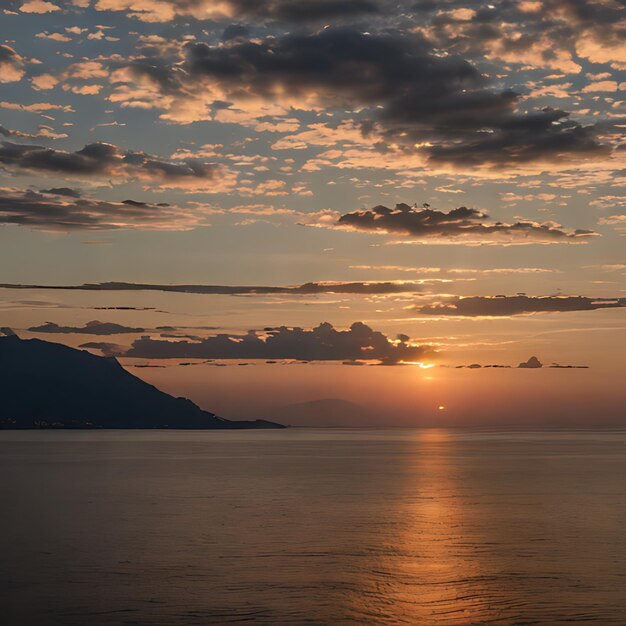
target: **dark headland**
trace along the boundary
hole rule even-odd
[[[6,328],[0,335],[0,429],[72,428],[151,429],[248,429],[283,428],[282,425],[263,420],[247,421],[230,421],[203,410],[188,399],[174,397],[141,380],[124,369],[116,359],[98,356],[60,344],[35,339],[23,340]]]

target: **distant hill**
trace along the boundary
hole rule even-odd
[[[23,340],[8,329],[2,329],[6,336],[0,336],[0,429],[52,428],[142,428],[205,429],[281,428],[281,425],[263,420],[247,421],[229,421],[203,410],[187,399],[170,396],[126,371],[115,358],[98,356],[60,344],[35,339]]]
[[[341,428],[379,426],[385,422],[379,415],[367,408],[352,402],[342,399],[320,399],[307,402],[296,403],[278,407],[262,412],[266,416],[291,426]]]

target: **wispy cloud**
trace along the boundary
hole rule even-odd
[[[515,296],[485,296],[451,297],[439,302],[412,306],[408,309],[424,315],[450,317],[502,317],[536,313],[587,311],[602,309],[609,309],[626,307],[626,298],[594,298],[579,296],[541,296],[535,297],[523,295]]]
[[[372,271],[388,271],[421,274],[441,273],[446,274],[475,274],[479,275],[502,274],[534,274],[559,273],[558,269],[531,267],[503,268],[443,268],[427,266],[423,267],[388,265],[351,265],[349,269],[354,269]]]
[[[151,284],[116,282],[111,282],[76,285],[1,284],[0,288],[13,289],[41,289],[64,290],[107,291],[153,291],[215,295],[307,295],[340,293],[341,294],[379,294],[412,293],[424,291],[429,279],[417,281],[355,281],[351,282],[333,281],[310,282],[295,286],[256,286],[181,284]]]
[[[75,326],[60,326],[56,323],[48,322],[39,326],[30,327],[27,331],[37,333],[70,334],[107,335],[125,334],[132,333],[140,333],[146,330],[143,328],[135,328],[109,322],[104,322],[93,320],[81,327]]]

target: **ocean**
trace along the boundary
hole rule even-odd
[[[276,625],[407,624],[416,626],[490,624],[515,625],[591,624],[626,625],[626,431],[365,430],[290,429],[283,431],[29,431],[0,433],[0,623],[12,626],[47,626],[259,624]]]

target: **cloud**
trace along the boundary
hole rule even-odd
[[[547,0],[544,14],[549,18],[549,12],[554,11],[571,25],[569,32],[569,43],[574,45],[575,50],[578,55],[594,63],[612,63],[616,69],[625,69],[624,59],[626,55],[626,47],[625,36],[626,26],[622,5],[618,2],[612,2],[581,0]]]
[[[546,367],[547,368],[558,369],[588,369],[588,366],[582,365],[561,365],[556,363],[546,366],[535,356],[531,356],[527,361],[521,362],[515,369],[538,369]],[[474,363],[467,365],[456,365],[454,369],[494,369],[511,369],[512,365],[496,364],[485,364]],[[439,367],[450,367],[446,365],[442,365]]]
[[[128,327],[119,324],[94,320],[86,323],[83,327],[60,326],[55,323],[47,322],[42,325],[29,328],[28,332],[41,333],[68,334],[110,335],[145,332],[145,329]]]
[[[374,271],[385,271],[402,272],[422,274],[440,273],[449,274],[475,274],[479,275],[502,274],[534,274],[557,273],[561,270],[554,269],[533,267],[501,268],[450,268],[446,269],[432,266],[420,267],[389,265],[349,265],[350,269]]]
[[[25,73],[23,68],[24,60],[14,49],[7,45],[0,45],[0,83],[16,82],[21,80]]]
[[[475,3],[476,9],[470,13],[462,16],[454,11],[445,11],[422,13],[423,23],[417,28],[438,45],[469,56],[484,55],[487,47],[487,58],[507,63],[522,64],[528,67],[547,68],[564,72],[579,72],[581,68],[574,60],[572,51],[556,45],[553,38],[548,35],[549,25],[541,23],[543,3],[539,3],[538,11],[528,11],[529,3],[520,3],[516,8],[514,3],[503,3],[488,8]]]
[[[525,362],[521,362],[518,366],[518,368],[527,369],[531,369],[542,368],[543,365],[536,356],[532,356]]]
[[[423,346],[415,346],[408,343],[408,337],[402,335],[395,341],[391,341],[383,334],[360,322],[354,322],[349,330],[338,331],[331,324],[323,323],[312,329],[282,327],[267,329],[260,336],[255,330],[243,335],[219,334],[197,342],[156,340],[146,337],[136,340],[125,356],[131,357],[152,358],[254,359],[292,359],[302,361],[338,361],[375,360],[392,363],[415,360],[435,355],[431,348]]]
[[[322,20],[347,17],[353,17],[366,14],[378,13],[380,8],[378,3],[370,0],[300,0],[296,3],[291,0],[229,0],[237,15],[243,15],[262,19],[267,18],[297,22],[313,20]]]
[[[626,214],[617,214],[600,218],[598,221],[599,224],[606,225],[610,225],[614,226],[614,230],[618,232],[618,234],[626,235]]]
[[[160,311],[153,307],[146,307],[124,306],[98,306],[96,307],[92,307],[96,310],[112,310],[135,311],[153,311],[158,313],[162,313],[165,311]]]
[[[585,230],[568,231],[553,222],[541,223],[529,221],[519,221],[510,224],[490,221],[488,215],[475,209],[460,207],[447,212],[429,208],[415,208],[403,203],[396,205],[394,209],[379,205],[371,209],[355,211],[343,215],[330,227],[339,227],[364,232],[393,233],[426,240],[440,238],[472,241],[481,240],[509,241],[522,240],[530,242],[578,243],[596,235],[593,231]],[[328,226],[328,222],[320,225]]]
[[[111,357],[115,357],[122,356],[127,351],[128,347],[118,344],[107,342],[89,342],[78,345],[81,348],[93,349],[101,351],[104,356]]]
[[[354,17],[360,15],[379,12],[379,4],[371,0],[299,0],[295,2],[291,0],[143,0],[139,3],[135,0],[96,0],[95,8],[99,10],[126,11],[130,16],[146,22],[168,22],[178,16],[191,17],[201,20],[212,19],[227,19],[232,18],[258,20],[275,20],[301,22]]]
[[[38,114],[44,114],[44,112],[55,111],[60,111],[68,113],[75,111],[70,105],[64,105],[47,102],[41,102],[29,104],[24,104],[5,101],[0,101],[0,108],[5,108],[10,110],[23,111]]]
[[[9,188],[0,188],[0,224],[14,224],[42,230],[66,231],[73,230],[109,230],[128,229],[151,230],[187,230],[199,225],[205,217],[200,208],[188,209],[164,203],[154,204],[129,200],[118,202],[103,201],[84,198],[69,188],[48,189],[40,193],[34,191]]]
[[[534,313],[557,312],[588,311],[599,309],[620,308],[626,306],[626,298],[594,298],[579,296],[543,296],[535,297],[523,295],[515,296],[480,296],[456,297],[430,304],[413,306],[409,308],[423,315],[451,317],[500,317]]]
[[[57,78],[50,74],[41,74],[31,78],[31,83],[34,89],[39,90],[47,90],[52,89],[60,82]]]
[[[626,214],[620,214],[618,215],[612,215],[605,217],[600,218],[599,223],[604,224],[618,225],[626,223]]]
[[[291,34],[260,40],[239,42],[228,46],[214,46],[202,43],[190,44],[186,50],[186,68],[192,75],[209,78],[235,96],[240,89],[243,94],[275,98],[286,94],[292,98],[317,96],[330,103],[375,104],[391,100],[405,90],[434,81],[430,90],[441,88],[447,91],[448,82],[470,82],[478,79],[478,72],[469,64],[459,59],[439,59],[431,55],[431,50],[423,39],[398,32],[386,34],[367,35],[353,28],[330,28],[311,34]]]
[[[295,286],[240,286],[181,284],[176,285],[112,282],[76,285],[40,285],[0,284],[0,288],[19,289],[85,290],[90,291],[155,291],[177,293],[186,293],[212,295],[235,295],[239,296],[248,295],[307,295],[340,293],[341,294],[357,294],[372,295],[422,292],[428,280],[418,281],[354,281],[350,282],[330,281],[311,282]]]
[[[12,130],[0,125],[0,135],[7,137],[23,137],[34,138],[36,135],[20,131]]]
[[[499,274],[535,274],[558,273],[562,270],[558,270],[560,269],[529,267],[519,267],[515,268],[483,268],[479,269],[463,268],[454,268],[446,270],[448,273],[455,274],[478,274],[482,275]]]
[[[473,138],[469,138],[463,142],[451,142],[434,146],[430,150],[430,162],[450,165],[457,169],[461,168],[485,166],[489,169],[497,170],[512,166],[538,162],[542,163],[551,162],[562,165],[566,162],[577,165],[581,161],[609,155],[610,149],[598,142],[596,130],[590,126],[583,126],[569,119],[569,112],[548,108],[525,115],[503,115],[498,122],[488,124],[487,131],[476,131]]]
[[[545,68],[570,73],[581,72],[580,58],[596,63],[613,63],[617,69],[622,65],[625,54],[623,6],[618,2],[598,0],[545,0],[533,2],[503,2],[486,6],[473,0],[468,1],[465,16],[454,11],[439,10],[439,3],[421,3],[426,9],[419,12],[419,30],[440,47],[472,57],[487,55],[489,59],[532,68]]]
[[[60,7],[50,2],[43,0],[30,0],[30,1],[23,3],[20,8],[20,11],[24,13],[39,14],[44,14],[59,11]]]
[[[141,106],[165,109],[164,118],[182,123],[236,114],[232,121],[245,120],[269,113],[269,107],[285,115],[291,107],[300,109],[345,108],[364,110],[358,115],[362,136],[372,138],[380,149],[413,156],[438,167],[457,169],[463,167],[498,170],[521,164],[542,163],[564,164],[608,156],[610,149],[598,141],[595,128],[572,121],[567,112],[548,108],[520,111],[520,94],[508,90],[498,91],[476,67],[457,54],[439,54],[422,35],[392,29],[381,33],[364,33],[353,27],[330,27],[314,33],[299,32],[253,40],[236,39],[226,44],[191,43],[185,46],[183,63],[158,57],[140,58],[114,62],[117,93],[111,98],[127,106]]]
[[[284,136],[277,141],[272,146],[272,150],[283,150],[287,149],[296,150],[304,150],[312,146],[323,146],[330,147],[340,145],[358,145],[363,143],[363,136],[361,131],[355,123],[351,122],[343,122],[333,127],[323,123],[316,123],[308,125],[305,130],[292,135]]]
[[[64,187],[58,188],[41,189],[39,193],[60,196],[64,196],[74,198],[80,198],[81,194],[79,191],[72,188]]]
[[[220,40],[224,42],[230,41],[241,38],[246,39],[250,36],[250,31],[248,27],[238,24],[231,24],[225,28],[221,35]]]
[[[36,35],[36,37],[42,39],[46,39],[62,43],[66,43],[72,41],[72,38],[68,36],[61,33],[55,33],[41,32]],[[36,83],[34,87],[37,87]],[[43,87],[45,89],[49,87]]]
[[[85,145],[81,150],[69,152],[33,145],[18,144],[4,141],[0,143],[0,164],[14,172],[44,172],[48,174],[82,179],[112,177],[120,179],[157,180],[161,187],[186,188],[208,191],[222,191],[234,185],[234,175],[218,163],[207,163],[197,159],[182,159],[175,162],[167,162],[142,152],[130,151],[123,151],[111,144],[98,142]]]
[[[615,81],[597,81],[591,83],[587,85],[581,90],[583,93],[604,92],[613,92],[618,91],[618,83]]]
[[[589,365],[563,365],[556,363],[555,363],[547,367],[554,369],[589,369]]]

